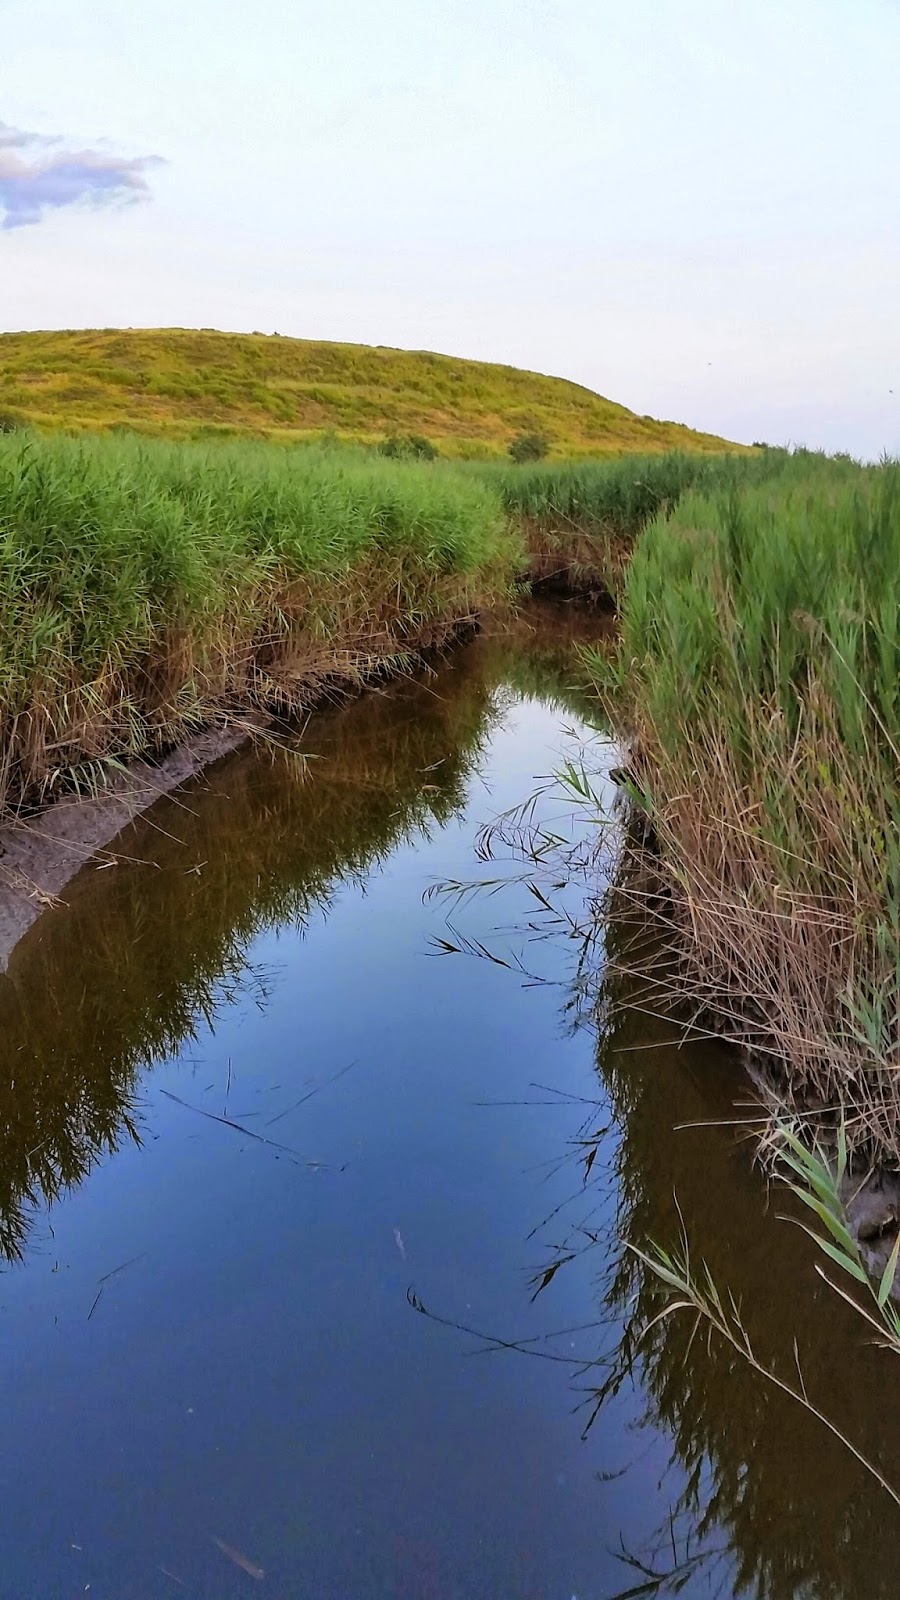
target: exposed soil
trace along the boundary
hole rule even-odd
[[[5,971],[14,946],[47,907],[57,903],[64,889],[89,859],[102,853],[98,866],[111,866],[116,858],[105,849],[126,825],[158,799],[252,737],[253,724],[247,719],[204,731],[175,748],[157,763],[137,761],[99,797],[65,796],[34,819],[9,822],[0,829],[0,973]]]

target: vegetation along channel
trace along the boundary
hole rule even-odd
[[[433,356],[166,333],[7,338],[8,413],[0,437],[0,1334],[5,1381],[4,1596],[231,1596],[259,1586],[297,1600],[557,1600],[681,1594],[831,1600],[895,1595],[899,1501],[900,1102],[900,467],[725,442],[636,416],[570,384]],[[82,419],[65,409],[72,362],[93,359]],[[219,759],[187,778],[177,762],[199,736]],[[42,852],[69,852],[69,870],[42,878]],[[436,402],[423,411],[411,374],[426,369]]]

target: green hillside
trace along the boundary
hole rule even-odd
[[[709,452],[726,448],[725,440],[677,424],[640,416],[572,382],[503,366],[431,353],[208,330],[87,330],[0,334],[0,424],[97,431],[116,427],[179,438],[234,434],[290,440],[334,434],[343,439],[374,442],[391,433],[418,433],[430,439],[445,456],[501,455],[518,432],[535,431],[547,435],[554,455],[600,455],[625,451],[653,452],[676,449]]]

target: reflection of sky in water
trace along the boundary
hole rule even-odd
[[[137,1083],[135,1114],[142,1145],[128,1139],[32,1227],[24,1259],[0,1280],[0,1357],[5,1375],[4,1590],[12,1595],[179,1593],[164,1567],[202,1596],[241,1594],[253,1578],[213,1542],[218,1538],[264,1570],[271,1594],[318,1599],[499,1596],[597,1600],[645,1579],[611,1554],[623,1543],[645,1557],[687,1480],[669,1465],[673,1425],[685,1458],[700,1440],[700,1510],[717,1490],[703,1453],[708,1444],[734,1483],[720,1510],[746,1544],[768,1537],[785,1572],[822,1531],[796,1474],[777,1476],[776,1438],[817,1452],[829,1515],[860,1492],[842,1456],[698,1349],[686,1369],[678,1330],[654,1357],[650,1388],[667,1428],[647,1425],[648,1394],[627,1378],[582,1439],[595,1388],[610,1376],[625,1312],[611,1288],[620,1207],[640,1237],[670,1229],[676,1187],[690,1223],[761,1300],[761,1287],[809,1279],[801,1236],[764,1215],[750,1166],[717,1131],[672,1135],[674,1123],[721,1114],[723,1061],[650,1048],[667,1030],[645,1018],[614,1030],[604,1071],[625,1131],[602,1134],[588,1189],[582,1190],[578,1140],[611,1122],[590,1029],[571,1030],[563,1011],[576,953],[571,941],[526,936],[537,907],[525,884],[468,899],[449,914],[457,931],[555,981],[533,986],[497,962],[434,953],[434,937],[448,937],[448,901],[424,896],[436,881],[520,873],[518,864],[475,860],[478,826],[525,797],[565,754],[576,711],[512,695],[517,663],[483,640],[426,686],[409,685],[319,720],[309,732],[318,754],[308,785],[264,758],[236,757],[177,805],[167,801],[130,842],[161,865],[82,876],[70,911],[43,921],[0,990],[8,1021],[0,1098],[20,1107],[12,1167],[45,1136],[65,1152],[52,1107],[101,1146],[136,1062],[158,1035],[182,1041]],[[784,1502],[740,1525],[741,1465],[753,1433]],[[685,1594],[733,1593],[732,1561],[695,1571]],[[408,1288],[438,1317],[499,1338],[528,1341],[529,1356],[414,1314]],[[675,1523],[677,1558],[698,1545],[696,1513]],[[14,1060],[46,1076],[16,1090]],[[554,826],[565,812],[558,794],[542,802]],[[566,1263],[533,1299],[541,1274],[561,1258]],[[673,1565],[667,1532],[654,1567]],[[870,1593],[885,1594],[876,1560]],[[578,884],[561,897],[578,913]]]

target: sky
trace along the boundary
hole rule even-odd
[[[637,410],[749,442],[758,439],[873,455],[900,450],[900,0],[323,0],[0,0],[0,320],[4,329],[131,326],[213,327],[445,351],[569,377]]]

